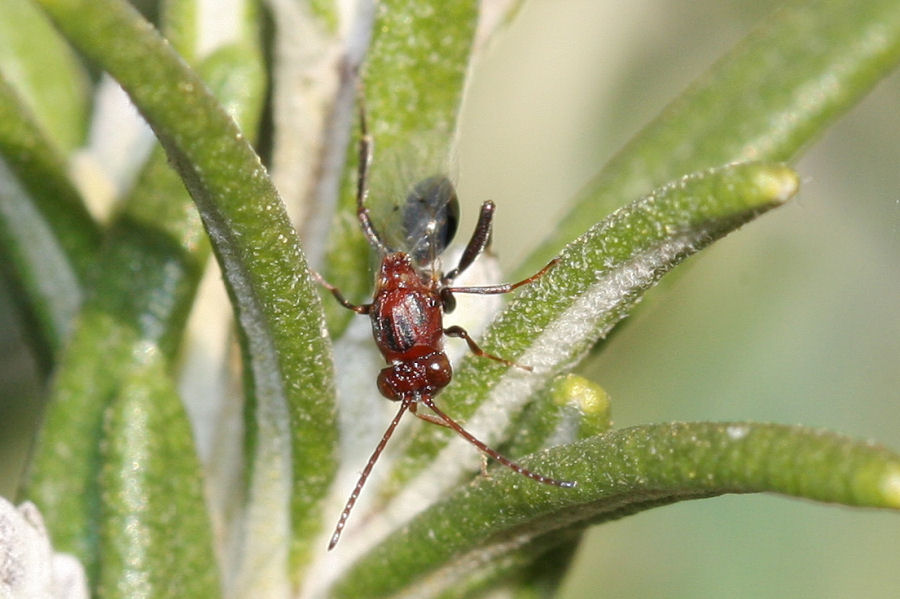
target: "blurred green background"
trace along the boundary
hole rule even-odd
[[[900,234],[900,75],[894,75],[820,139],[796,166],[804,180],[800,197],[688,261],[674,281],[651,293],[639,313],[583,371],[611,393],[616,426],[675,420],[758,420],[819,426],[900,448],[900,321],[898,317]],[[636,131],[778,3],[716,0],[698,2],[565,0],[532,0],[492,45],[477,68],[464,111],[463,134],[458,154],[465,231],[470,228],[480,202],[492,198],[498,205],[494,242],[502,263],[510,270],[540,239],[577,190]],[[896,598],[900,583],[900,517],[893,513],[853,510],[770,496],[730,496],[669,506],[597,528],[590,532],[562,589],[562,597],[745,597]],[[0,494],[11,497],[30,441],[40,389],[7,291],[0,289]]]
[[[675,280],[652,292],[634,318],[583,371],[611,393],[616,427],[673,420],[753,420],[819,426],[900,448],[900,275],[900,74],[895,74],[815,143],[796,166],[803,182],[799,197],[688,261]],[[504,266],[512,267],[535,245],[575,192],[647,121],[779,3],[735,1],[672,2],[644,0],[629,3],[568,0],[563,2],[535,0],[527,4],[480,65],[465,108],[460,159],[460,194],[472,219],[478,202],[492,198],[498,205],[494,242]],[[900,593],[900,519],[896,513],[855,510],[778,497],[753,495],[688,502],[640,514],[590,531],[562,588],[561,597],[730,597],[894,598]]]

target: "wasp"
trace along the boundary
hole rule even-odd
[[[368,130],[364,103],[360,100],[359,114],[360,132],[356,197],[358,218],[363,233],[380,258],[372,303],[359,305],[348,302],[338,289],[317,275],[319,281],[345,308],[370,317],[375,342],[388,365],[380,371],[377,380],[378,391],[386,398],[400,402],[400,407],[368,461],[340,516],[328,546],[329,551],[337,544],[352,510],[376,462],[406,411],[426,421],[451,429],[488,456],[520,474],[541,483],[566,488],[576,487],[576,482],[559,480],[533,472],[505,457],[476,438],[437,406],[433,398],[452,381],[452,368],[443,348],[443,336],[462,338],[475,355],[529,371],[533,369],[483,351],[462,326],[443,327],[443,315],[455,309],[455,294],[504,294],[537,280],[557,263],[553,260],[537,273],[517,283],[472,287],[453,286],[453,281],[471,265],[490,243],[495,205],[490,201],[483,202],[477,223],[456,267],[444,274],[436,265],[438,256],[449,244],[456,232],[459,214],[457,194],[450,180],[442,175],[428,177],[413,186],[402,209],[402,219],[407,247],[403,250],[391,247],[374,227],[367,204],[369,170],[372,162],[373,142]],[[419,412],[420,406],[425,406],[431,413]]]

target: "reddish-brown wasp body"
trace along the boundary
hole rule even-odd
[[[464,250],[457,267],[444,274],[434,267],[437,257],[449,243],[455,233],[458,216],[458,202],[452,184],[445,176],[432,176],[415,185],[408,196],[403,215],[403,223],[408,243],[408,251],[400,251],[388,246],[375,230],[365,203],[367,192],[367,175],[372,153],[372,144],[367,132],[365,112],[361,104],[360,113],[361,131],[357,193],[357,214],[365,236],[382,257],[371,304],[355,305],[346,300],[338,289],[318,277],[321,282],[345,308],[370,316],[375,342],[388,364],[378,375],[377,383],[380,393],[389,399],[401,402],[401,406],[366,465],[339,519],[329,545],[330,550],[336,545],[352,509],[374,465],[406,410],[427,421],[452,429],[487,455],[519,473],[541,483],[562,487],[575,487],[574,482],[553,479],[530,471],[506,458],[477,439],[435,405],[434,398],[451,380],[452,368],[443,348],[443,336],[460,337],[476,355],[526,370],[532,369],[484,352],[462,327],[443,327],[443,314],[455,308],[454,293],[493,294],[507,293],[540,277],[554,265],[554,260],[536,274],[518,283],[476,287],[452,287],[451,282],[472,264],[490,242],[494,206],[492,202],[484,202],[474,233]],[[418,413],[419,404],[425,404],[434,414]]]
[[[420,278],[406,253],[397,252],[385,256],[380,267],[374,300],[370,313],[375,341],[389,366],[380,371],[377,382],[379,390],[386,398],[397,400],[414,393],[434,395],[450,382],[451,372],[448,360],[443,350],[442,302],[432,286]]]

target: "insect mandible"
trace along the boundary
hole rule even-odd
[[[452,368],[443,348],[443,335],[463,339],[474,354],[529,371],[530,367],[487,353],[459,326],[443,327],[443,315],[455,309],[454,293],[504,294],[535,281],[558,262],[553,260],[537,273],[517,283],[472,287],[456,287],[451,284],[489,246],[495,205],[489,200],[482,204],[478,221],[456,267],[445,274],[435,267],[436,258],[446,247],[455,233],[458,216],[458,202],[452,183],[445,176],[432,176],[417,183],[408,195],[404,215],[404,227],[414,243],[408,251],[395,250],[387,244],[375,229],[365,200],[368,194],[368,175],[373,153],[373,143],[368,131],[364,102],[360,96],[359,118],[360,122],[359,161],[356,192],[357,214],[364,235],[381,257],[372,303],[359,305],[348,302],[338,289],[317,275],[318,280],[346,308],[370,317],[375,341],[388,365],[378,375],[377,386],[383,396],[400,403],[400,407],[368,461],[340,516],[328,547],[329,551],[337,544],[351,512],[371,471],[406,410],[422,419],[451,429],[485,454],[516,472],[541,483],[566,488],[576,487],[576,482],[559,480],[533,472],[503,456],[475,437],[435,405],[434,398],[451,380]],[[418,413],[420,403],[430,409],[433,414]]]

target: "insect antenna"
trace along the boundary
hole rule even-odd
[[[512,461],[486,445],[475,437],[436,406],[432,398],[425,396],[420,400],[447,424],[446,425],[490,457],[518,473],[541,483],[566,488],[574,488],[577,483],[573,481],[565,481],[547,477],[531,471],[524,467]]]
[[[412,400],[403,400],[397,413],[385,432],[380,442],[376,447],[367,464],[363,470],[353,491],[349,497],[347,502],[340,516],[328,546],[329,551],[335,547],[339,540],[348,518],[375,464],[398,424],[403,414],[408,408]]]

